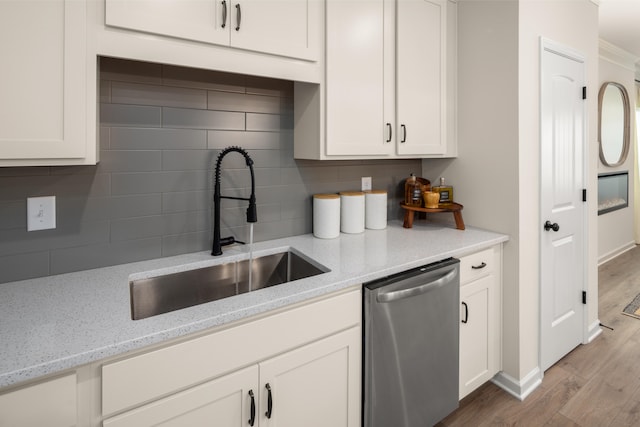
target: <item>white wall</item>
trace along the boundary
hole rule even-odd
[[[458,4],[458,124],[459,158],[450,160],[424,160],[422,175],[433,181],[443,174],[455,188],[455,198],[465,206],[463,213],[466,224],[507,233],[511,238],[504,248],[503,311],[503,377],[513,382],[512,391],[522,397],[529,393],[539,380],[539,282],[540,184],[539,104],[540,36],[570,47],[586,57],[588,97],[588,192],[595,195],[597,187],[597,119],[598,16],[597,5],[589,0],[561,1],[527,0],[460,0]],[[588,324],[597,326],[597,205],[588,203],[587,271],[589,299]]]
[[[633,164],[635,153],[634,141],[636,93],[634,80],[635,76],[635,57],[606,42],[601,42],[600,47],[599,74],[599,84],[610,81],[622,84],[626,89],[630,98],[631,138],[631,146],[628,157],[622,165],[615,167],[607,167],[598,159],[598,173],[606,173],[620,171],[629,171],[629,207],[598,216],[598,260],[600,264],[635,246],[634,229],[634,207],[633,188],[634,180],[633,175],[634,169]]]

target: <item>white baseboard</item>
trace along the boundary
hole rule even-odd
[[[636,245],[635,241],[631,241],[603,255],[598,258],[598,266],[599,266],[629,250],[633,249]]]
[[[522,401],[542,383],[543,376],[538,366],[520,381],[503,372],[500,372],[493,377],[492,382],[516,398]]]
[[[589,328],[587,332],[587,340],[586,344],[590,343],[598,336],[602,333],[602,329],[600,326],[600,322],[601,321],[597,320],[590,325],[589,324]]]
[[[543,374],[538,366],[520,381],[503,372],[500,372],[493,377],[491,381],[499,387],[516,398],[522,401],[542,383]],[[587,334],[587,341],[585,344],[591,343],[594,339],[602,333],[602,329],[600,326],[600,321],[598,319],[591,324],[590,323]]]

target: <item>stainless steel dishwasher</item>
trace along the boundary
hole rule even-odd
[[[459,260],[450,258],[443,261],[414,269],[365,284],[363,295],[364,302],[363,311],[364,366],[363,379],[363,422],[365,427],[425,427],[434,425],[458,407],[459,359]]]

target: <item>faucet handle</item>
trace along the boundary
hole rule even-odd
[[[220,239],[220,245],[223,246],[231,245],[232,244],[237,243],[241,244],[245,244],[245,242],[236,240],[233,236],[228,236],[230,237],[225,237]]]

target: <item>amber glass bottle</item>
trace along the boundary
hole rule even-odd
[[[409,178],[406,179],[405,184],[405,204],[408,206],[420,207],[422,204],[422,183],[418,182],[416,176],[412,173]]]
[[[432,187],[432,191],[439,193],[439,207],[446,207],[450,206],[453,202],[453,188],[449,185],[445,185],[445,181],[444,177],[440,177],[440,185]]]

